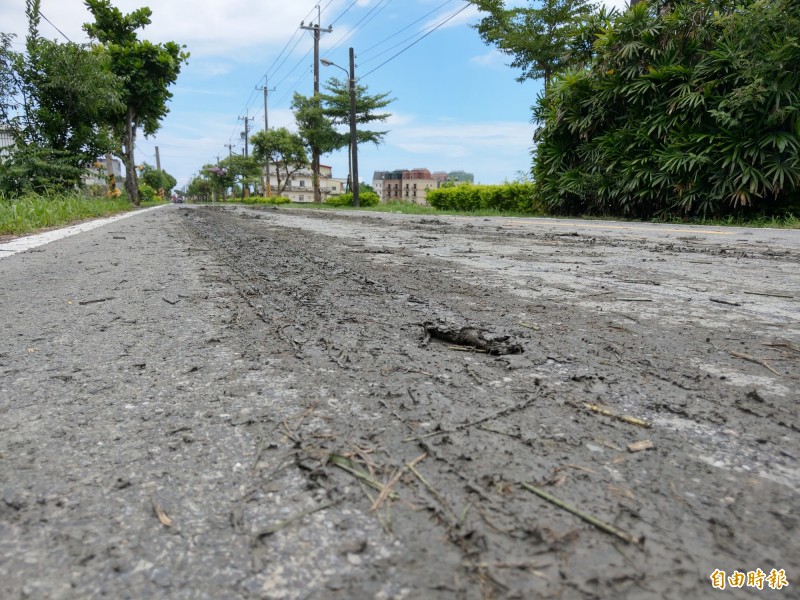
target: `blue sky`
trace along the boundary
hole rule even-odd
[[[314,0],[111,0],[124,14],[145,5],[153,9],[152,22],[139,36],[154,41],[171,40],[186,45],[191,56],[173,89],[170,111],[157,135],[137,140],[137,162],[155,163],[155,146],[159,147],[162,167],[184,185],[202,166],[228,154],[227,144],[234,144],[233,152],[242,152],[243,117],[253,117],[253,131],[264,128],[264,94],[256,89],[269,82],[269,126],[295,128],[290,106],[293,92],[309,95],[313,92],[313,34],[299,29],[300,23],[317,23],[318,5],[323,29],[333,25],[333,32],[322,34],[320,55],[348,69],[348,47],[356,49],[356,75],[371,93],[388,93],[396,99],[387,110],[393,114],[383,129],[389,130],[383,146],[359,146],[359,179],[371,181],[373,171],[425,167],[433,171],[463,170],[474,173],[477,183],[501,183],[529,170],[532,133],[531,109],[541,88],[540,82],[516,82],[517,72],[507,66],[509,59],[483,44],[471,25],[479,21],[479,13],[464,0]],[[87,42],[80,25],[92,19],[81,0],[41,0],[43,19],[39,31],[46,38]],[[27,27],[23,0],[4,0],[0,5],[0,31],[16,33],[22,41]],[[324,155],[321,162],[333,166],[335,177],[347,177],[347,152]],[[337,68],[320,66],[322,80],[346,75]],[[624,5],[624,0],[609,0],[609,4]]]

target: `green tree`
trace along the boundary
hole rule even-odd
[[[295,93],[292,104],[299,133],[309,148],[317,147],[322,155],[348,146],[350,142],[350,131],[340,131],[337,127],[349,125],[349,109],[350,105],[348,84],[332,77],[324,86],[327,93],[309,97]],[[356,84],[356,124],[363,124],[387,120],[391,114],[375,112],[387,107],[393,100],[386,94],[368,95],[366,86]],[[382,143],[386,131],[359,130],[357,134],[359,144],[363,142]],[[315,192],[315,201],[320,201],[319,183],[315,176],[314,184]]]
[[[349,146],[350,142],[350,101],[349,82],[332,77],[325,83],[324,88],[327,92],[320,95],[323,113],[335,128],[341,126],[346,126],[336,137],[338,149]],[[372,95],[367,94],[367,86],[356,84],[355,104],[356,124],[361,125],[377,122],[385,122],[392,114],[377,112],[385,108],[395,100],[387,93]],[[357,143],[372,143],[377,146],[382,143],[387,131],[377,131],[369,130],[359,127],[357,131]]]
[[[140,128],[146,136],[154,134],[169,111],[168,103],[172,96],[169,87],[176,82],[182,66],[190,56],[182,49],[186,47],[173,42],[157,44],[137,38],[137,30],[150,24],[152,11],[146,6],[126,15],[111,5],[110,0],[84,0],[96,22],[84,24],[84,28],[110,58],[110,70],[124,81],[122,96],[124,110],[117,112],[111,122],[120,145],[121,157],[126,168],[126,178],[125,185],[128,196],[134,204],[139,204],[137,177],[134,152],[137,133]]]
[[[282,195],[292,175],[309,164],[303,138],[285,128],[266,130],[259,131],[250,138],[252,145],[252,153],[255,158],[262,163],[268,162],[275,167],[278,186],[277,195]]]
[[[25,53],[12,52],[10,45],[12,36],[4,36],[0,42],[0,120],[16,134],[16,145],[3,180],[3,188],[8,192],[17,193],[25,189],[35,190],[73,188],[80,184],[85,167],[111,148],[111,139],[104,124],[113,113],[121,108],[120,95],[122,82],[108,70],[108,57],[71,42],[62,44],[40,38],[38,27],[40,19],[39,0],[27,0],[26,9],[29,25]]]
[[[173,176],[162,170],[159,170],[145,162],[142,165],[141,172],[139,179],[157,192],[164,189],[164,195],[168,198],[177,182]]]
[[[211,199],[212,193],[212,185],[207,176],[195,176],[190,182],[187,187],[186,190],[187,195],[201,201],[207,201]]]
[[[299,134],[311,153],[315,149],[322,155],[332,152],[341,147],[341,139],[332,122],[324,113],[320,95],[314,95],[307,97],[295,92],[293,97],[292,106]],[[313,173],[313,185],[315,202],[321,202],[321,194],[318,173]]]
[[[219,162],[219,167],[225,171],[225,177],[230,179],[233,195],[237,187],[239,188],[243,197],[249,193],[250,188],[258,185],[261,180],[262,164],[256,157],[237,154],[233,154]]]
[[[13,51],[11,45],[14,38],[14,34],[0,33],[0,126],[6,127],[12,125],[18,114],[19,107],[22,103],[22,81],[17,67],[18,53]]]
[[[510,65],[523,71],[517,80],[542,79],[547,90],[554,75],[573,65],[582,61],[584,57],[571,51],[571,42],[584,23],[595,10],[596,5],[587,0],[543,0],[535,2],[536,6],[507,8],[505,0],[470,0],[478,9],[487,14],[475,27],[485,43],[496,46],[499,51],[514,58]]]

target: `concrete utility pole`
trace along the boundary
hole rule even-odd
[[[356,85],[354,55],[354,50],[351,46],[349,49],[349,59],[350,77],[349,84],[350,106],[350,127],[351,147],[353,199],[353,207],[360,207],[357,148],[356,97]]]
[[[318,13],[317,25],[311,24],[307,26],[301,22],[300,28],[304,30],[312,31],[314,36],[314,93],[315,101],[319,102],[318,96],[319,92],[319,45],[321,33],[329,33],[333,31],[331,25],[326,29],[321,29],[321,10],[320,5],[317,5]],[[312,166],[314,194],[314,201],[321,204],[320,179],[320,150],[317,146],[312,146]]]
[[[229,149],[229,158],[233,157],[232,156],[232,152],[233,144],[232,145],[231,143],[223,145]]]
[[[156,145],[155,150],[156,168],[158,172],[161,172],[161,168],[160,157],[159,149]]]
[[[247,116],[243,117],[240,116],[239,119],[244,121],[245,130],[244,133],[244,140],[245,144],[244,149],[244,156],[247,157],[249,156],[249,123],[255,119]]]
[[[269,132],[268,117],[268,95],[270,91],[275,91],[275,88],[270,89],[268,86],[268,81],[265,76],[265,86],[262,88],[264,93],[264,111],[265,131]],[[266,174],[266,182],[264,195],[266,199],[271,196],[271,181],[269,159],[268,155],[265,160]]]
[[[348,87],[349,95],[350,149],[349,156],[350,172],[348,175],[348,179],[353,195],[353,206],[360,207],[360,202],[358,178],[357,142],[356,87],[354,55],[354,50],[351,46],[349,50],[349,72],[344,68],[337,64],[325,58],[321,59],[322,64],[326,66],[334,66],[342,70],[349,76]]]

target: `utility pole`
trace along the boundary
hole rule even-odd
[[[314,36],[314,98],[315,102],[319,103],[319,43],[322,32],[329,33],[333,31],[331,25],[326,29],[321,29],[321,10],[320,5],[317,5],[318,11],[317,25],[311,24],[305,25],[301,22],[300,28],[304,30],[312,31]],[[320,150],[316,144],[312,148],[312,164],[314,195],[314,201],[321,204],[320,179]]]
[[[355,73],[354,50],[351,46],[349,49],[349,57],[350,79],[349,84],[350,106],[350,129],[351,145],[353,204],[354,207],[360,207],[357,149],[356,97],[356,84]]]
[[[156,145],[155,150],[156,168],[158,172],[161,172],[161,167],[159,149]]]
[[[232,143],[228,143],[228,144],[223,145],[228,148],[229,152],[229,161],[232,159],[232,151],[233,145]],[[227,188],[223,188],[223,200],[227,200]],[[229,162],[229,167],[230,169],[230,165],[231,166]]]
[[[270,89],[268,86],[268,81],[265,76],[265,86],[262,88],[264,93],[264,109],[265,131],[269,132],[268,115],[268,95],[270,91],[275,91],[275,88]],[[271,196],[271,181],[269,160],[269,156],[267,155],[265,160],[266,174],[266,178],[265,193],[264,197],[267,198]]]
[[[255,119],[247,116],[243,117],[240,116],[239,119],[244,121],[245,130],[244,133],[244,140],[245,144],[244,149],[244,156],[248,158],[249,152],[249,123]]]

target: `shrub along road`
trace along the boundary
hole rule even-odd
[[[763,570],[767,590],[782,568],[793,590],[800,572],[796,509],[800,485],[797,399],[800,395],[800,283],[797,232],[518,219],[438,218],[265,208],[165,207],[0,260],[3,345],[0,349],[0,595],[4,598],[196,598],[696,598],[713,593],[711,573]],[[731,597],[750,597],[755,587],[726,588]]]

